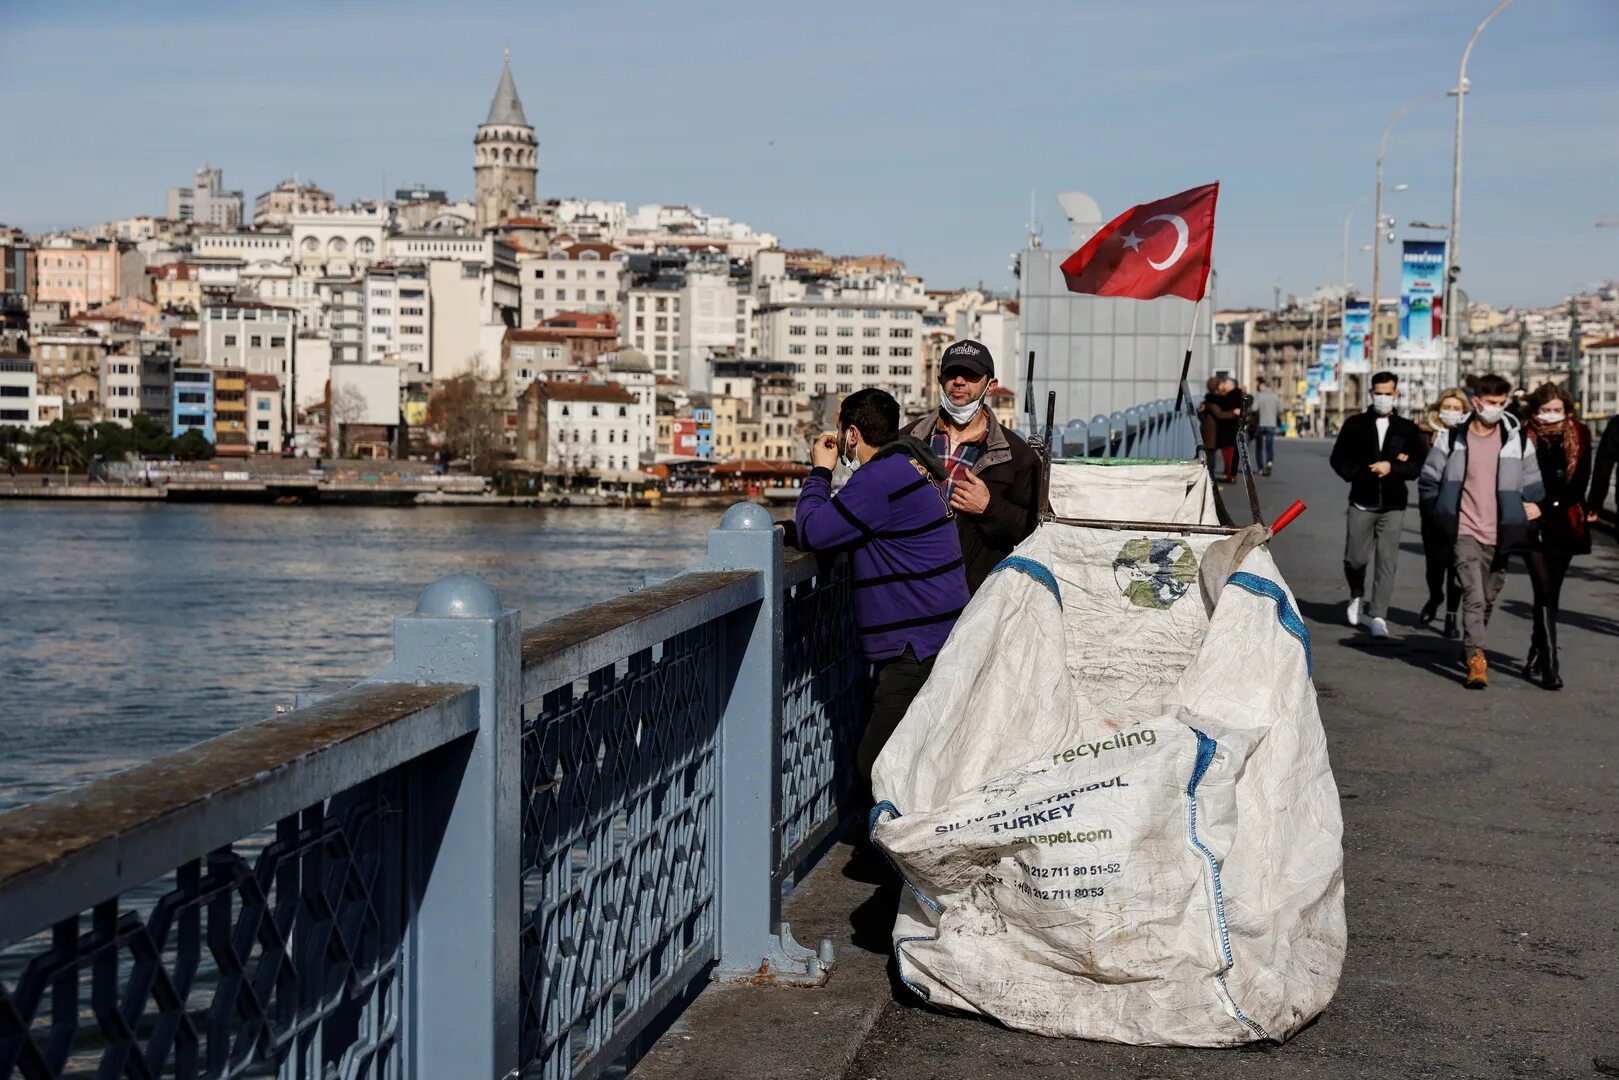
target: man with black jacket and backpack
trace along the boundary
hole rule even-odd
[[[999,562],[1032,533],[1038,522],[1040,459],[1020,436],[1003,428],[985,402],[987,395],[995,386],[994,360],[988,348],[975,340],[957,340],[942,354],[939,366],[941,401],[938,411],[925,416],[905,433],[928,445],[950,474],[946,494],[956,518],[969,590],[975,592]]]
[[[1419,477],[1424,461],[1424,443],[1417,425],[1395,412],[1398,384],[1396,374],[1385,371],[1372,376],[1370,408],[1345,419],[1329,459],[1334,472],[1350,484],[1344,568],[1351,597],[1347,610],[1347,622],[1358,627],[1364,618],[1370,635],[1381,639],[1389,636],[1385,618],[1394,588],[1404,513],[1408,504],[1407,484]],[[1365,591],[1366,571],[1375,551],[1375,571],[1370,596]]]

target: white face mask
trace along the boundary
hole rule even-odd
[[[1387,394],[1373,394],[1371,400],[1373,409],[1380,415],[1389,415],[1393,410],[1396,403],[1396,396]]]
[[[1504,406],[1490,406],[1478,405],[1475,411],[1476,416],[1487,425],[1494,425],[1500,421],[1505,411]]]
[[[1461,423],[1467,416],[1466,412],[1460,410],[1446,409],[1439,412],[1440,421],[1448,427],[1454,427]]]
[[[1536,414],[1536,419],[1539,423],[1547,425],[1552,425],[1560,423],[1566,418],[1564,412],[1551,412],[1543,411]]]
[[[984,393],[980,393],[977,397],[962,405],[956,405],[950,399],[947,393],[941,391],[941,398],[940,407],[954,424],[962,426],[970,422],[977,414],[982,406]],[[985,393],[987,393],[988,383],[986,382]]]

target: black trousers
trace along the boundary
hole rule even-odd
[[[1421,514],[1421,535],[1424,548],[1426,581],[1430,602],[1437,606],[1442,601],[1447,615],[1458,612],[1461,598],[1461,585],[1455,568],[1454,545],[1442,526],[1429,514]]]
[[[931,673],[936,657],[919,659],[908,645],[902,655],[877,663],[869,718],[857,752],[857,769],[860,796],[868,806],[872,804],[871,785],[872,768],[876,758],[896,728]]]

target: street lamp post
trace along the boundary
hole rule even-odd
[[[1443,94],[1432,94],[1418,97],[1406,103],[1395,113],[1386,126],[1380,140],[1377,161],[1376,204],[1373,243],[1373,269],[1369,349],[1369,359],[1374,371],[1380,364],[1380,309],[1379,300],[1380,278],[1380,254],[1385,226],[1383,200],[1384,170],[1388,142],[1395,125],[1415,106],[1429,100],[1440,98]],[[1402,185],[1398,190],[1408,185]]]
[[[1501,0],[1478,24],[1468,41],[1461,58],[1456,86],[1449,92],[1456,97],[1456,113],[1454,141],[1452,205],[1448,239],[1444,317],[1446,349],[1453,356],[1459,356],[1458,313],[1456,309],[1457,281],[1459,274],[1459,241],[1463,148],[1463,127],[1465,95],[1468,89],[1467,66],[1472,50],[1486,26],[1514,0]]]

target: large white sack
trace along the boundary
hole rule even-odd
[[[1309,673],[1308,634],[1267,550],[1251,550],[1207,612],[1194,575],[1214,536],[1133,533],[1047,524],[985,583],[956,626],[928,682],[876,762],[874,836],[911,884],[894,927],[901,977],[934,1004],[986,1014],[1018,1029],[1132,1043],[1218,1046],[1290,1035],[1324,1008],[1336,988],[1345,946],[1340,813]]]

